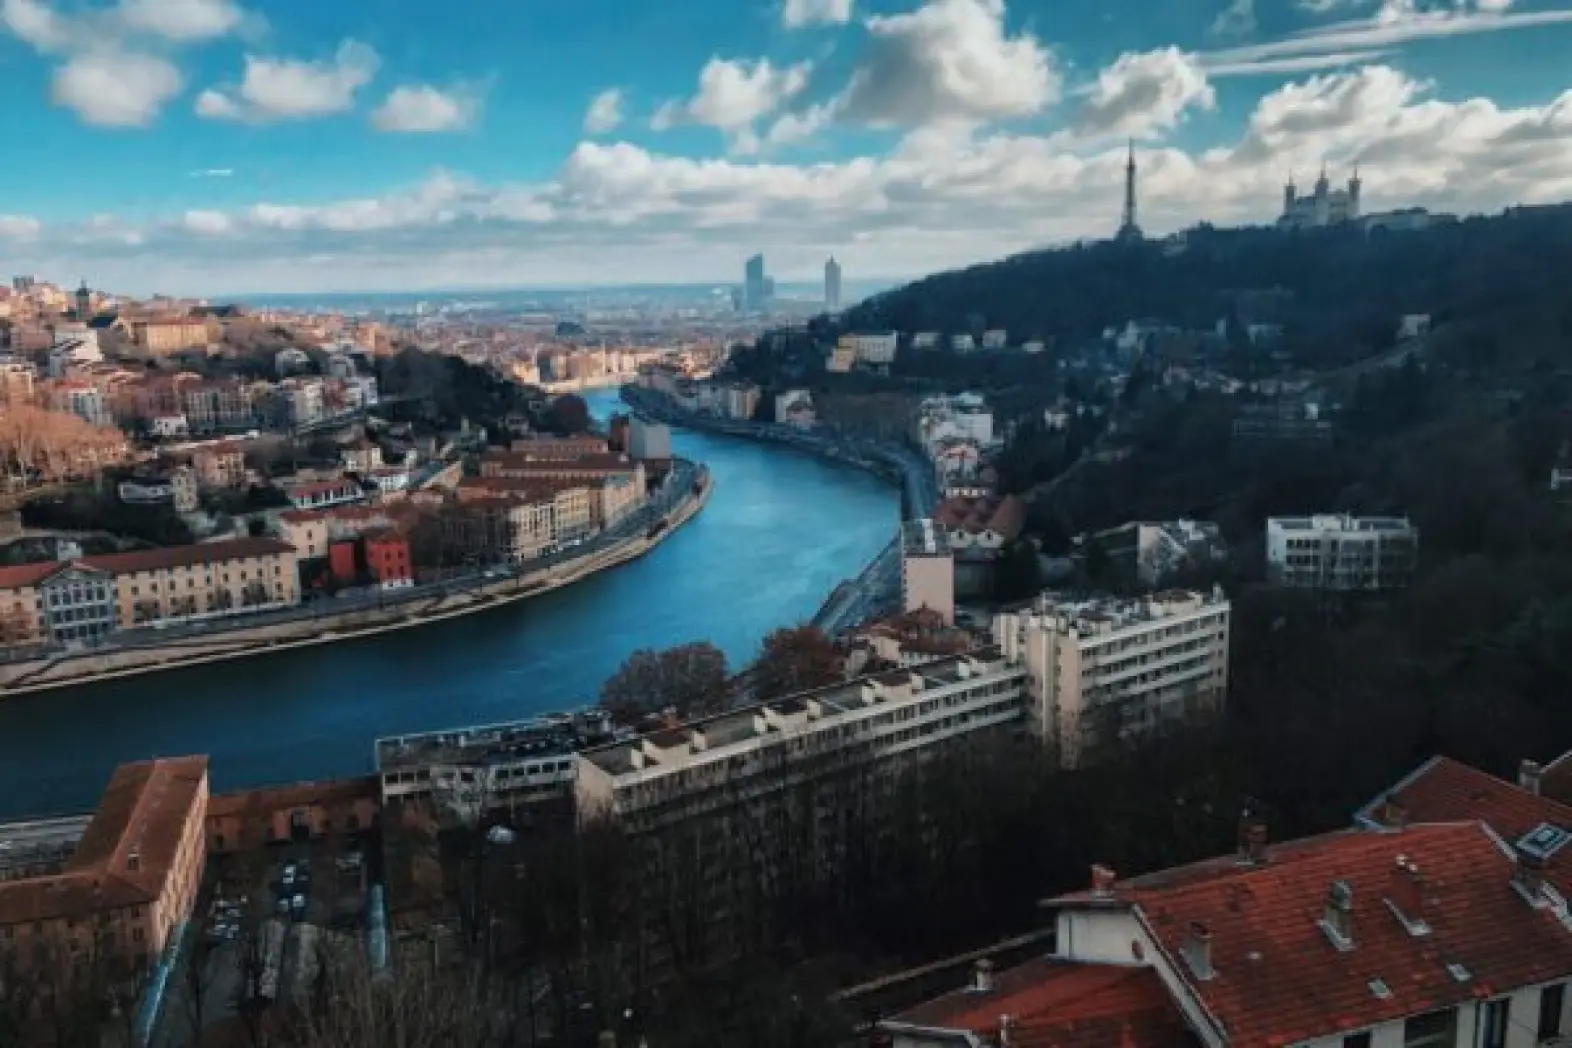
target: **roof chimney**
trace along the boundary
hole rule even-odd
[[[1532,760],[1525,759],[1520,762],[1518,777],[1518,784],[1523,790],[1537,795],[1541,793],[1542,768],[1540,764]]]
[[[993,962],[985,957],[976,961],[973,966],[971,984],[969,988],[970,992],[981,994],[990,993],[993,989]]]
[[[1430,928],[1425,919],[1423,888],[1423,883],[1418,866],[1403,855],[1398,855],[1391,872],[1386,903],[1409,934],[1416,937],[1429,934]]]
[[[1353,894],[1350,886],[1345,880],[1335,880],[1330,885],[1325,903],[1324,912],[1320,925],[1327,937],[1339,951],[1350,951],[1354,945],[1352,921]]]
[[[1104,865],[1098,864],[1093,866],[1091,870],[1092,880],[1092,895],[1101,898],[1107,898],[1113,895],[1117,877],[1115,871]]]
[[[1195,978],[1199,980],[1210,980],[1214,975],[1211,956],[1211,934],[1209,929],[1204,923],[1192,921],[1189,925],[1182,952],[1186,964]]]
[[[1266,822],[1255,815],[1247,808],[1241,816],[1239,827],[1238,864],[1251,866],[1264,864],[1266,858],[1265,851],[1268,835]]]

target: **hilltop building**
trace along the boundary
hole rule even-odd
[[[1407,586],[1417,566],[1419,531],[1404,517],[1356,517],[1345,514],[1324,514],[1305,517],[1269,517],[1266,527],[1266,554],[1269,579],[1282,586],[1338,592],[1377,591]]]
[[[1332,190],[1323,166],[1312,195],[1300,196],[1292,179],[1285,185],[1283,211],[1278,220],[1279,228],[1298,229],[1324,227],[1358,220],[1360,216],[1360,197],[1362,185],[1356,167],[1344,190]]]

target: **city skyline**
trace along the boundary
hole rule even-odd
[[[15,131],[44,155],[90,157],[90,163],[0,172],[0,253],[19,271],[98,274],[95,283],[141,293],[175,288],[188,293],[417,290],[437,286],[583,286],[664,279],[716,282],[761,242],[783,278],[813,280],[829,253],[857,272],[904,278],[1117,230],[1128,138],[1140,169],[1141,227],[1155,237],[1203,220],[1223,225],[1273,222],[1287,175],[1361,164],[1371,211],[1412,205],[1461,214],[1572,197],[1572,142],[1563,56],[1572,46],[1572,5],[1544,0],[1186,0],[1155,15],[1127,0],[1082,9],[1035,0],[791,0],[680,8],[633,0],[608,19],[487,2],[440,12],[393,0],[376,16],[346,7],[279,12],[225,0],[0,1],[0,74]],[[564,71],[548,91],[508,70],[538,59]]]

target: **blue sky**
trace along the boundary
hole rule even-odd
[[[1416,204],[1465,212],[1572,196],[1572,0],[688,0],[460,0],[444,5],[398,0],[270,0],[0,0],[0,82],[12,155],[0,168],[0,265],[139,293],[414,289],[436,286],[732,279],[744,255],[762,249],[779,277],[808,277],[834,252],[852,275],[906,276],[1078,237],[1106,235],[1117,221],[1124,140],[1138,140],[1144,226],[1158,234],[1203,220],[1226,223],[1270,220],[1288,172],[1308,183],[1324,161],[1338,180],[1360,162],[1370,209]]]

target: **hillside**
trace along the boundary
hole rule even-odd
[[[1059,345],[1095,336],[1107,327],[1134,318],[1153,318],[1190,328],[1210,328],[1246,297],[1303,340],[1377,345],[1390,338],[1392,318],[1405,313],[1477,314],[1523,298],[1561,292],[1572,263],[1572,204],[1473,218],[1419,232],[1365,234],[1356,227],[1290,232],[1256,228],[1222,230],[1203,226],[1188,233],[1182,247],[1158,242],[1127,245],[1105,242],[1027,253],[962,270],[937,274],[874,297],[844,313],[839,326],[846,330],[891,328],[903,331],[974,332],[1004,327],[1013,340],[1050,339]]]

